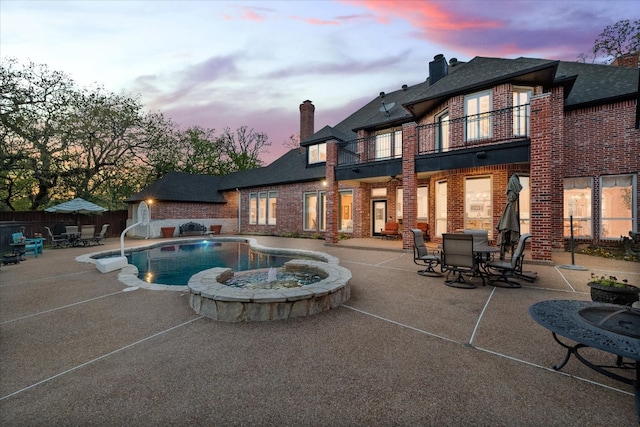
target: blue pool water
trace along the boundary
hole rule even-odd
[[[268,254],[251,250],[249,244],[242,242],[215,242],[205,241],[169,244],[144,250],[130,252],[126,254],[129,263],[136,266],[139,272],[138,277],[145,282],[171,285],[186,286],[190,277],[201,271],[216,267],[230,268],[234,271],[242,271],[273,267],[280,267],[295,257]],[[304,258],[297,255],[295,258]]]

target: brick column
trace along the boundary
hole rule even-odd
[[[326,149],[326,171],[325,175],[326,183],[326,219],[325,242],[335,244],[339,241],[338,226],[339,192],[338,183],[335,179],[335,168],[337,164],[338,153],[336,141],[332,140],[327,142]]]
[[[413,236],[410,229],[416,227],[417,209],[417,176],[415,170],[415,157],[417,150],[417,135],[416,128],[417,124],[414,122],[403,124],[402,135],[402,172],[403,180],[402,184],[403,188],[403,233],[402,237],[403,241],[403,249],[412,249],[413,245]]]
[[[563,102],[563,92],[561,88],[555,88],[552,92],[533,97],[531,101],[531,116],[530,131],[531,141],[530,154],[531,158],[530,167],[531,203],[531,254],[533,260],[552,260],[552,255],[551,251],[558,234],[562,239],[562,221],[556,221],[559,226],[554,224],[553,218],[563,218],[562,185],[563,139],[563,125],[564,121]]]

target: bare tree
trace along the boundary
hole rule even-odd
[[[640,20],[631,21],[629,20],[621,20],[612,25],[607,26],[598,36],[595,40],[593,47],[589,54],[580,54],[578,58],[580,62],[590,62],[595,63],[598,59],[603,63],[608,64],[620,56],[640,50]]]

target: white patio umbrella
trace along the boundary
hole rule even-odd
[[[76,198],[72,200],[45,209],[46,212],[58,213],[93,214],[98,214],[109,210],[91,202],[89,202],[81,198]]]

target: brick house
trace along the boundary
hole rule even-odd
[[[377,236],[387,220],[401,223],[403,249],[412,248],[411,229],[419,222],[428,222],[435,241],[444,233],[464,229],[487,229],[491,240],[496,240],[496,226],[506,202],[506,185],[512,174],[517,174],[523,187],[519,204],[521,231],[532,233],[531,255],[534,260],[550,260],[552,249],[563,248],[572,230],[578,242],[605,244],[616,242],[630,231],[638,232],[638,172],[640,168],[640,145],[638,85],[640,79],[637,54],[612,66],[526,58],[508,59],[477,57],[468,62],[448,61],[439,54],[429,64],[429,76],[425,82],[380,95],[335,126],[326,126],[314,133],[314,107],[310,100],[300,104],[301,148],[292,150],[267,167],[216,177],[172,173],[130,198],[131,217],[134,221],[136,202],[153,198],[151,235],[159,235],[159,226],[194,220],[207,224],[224,224],[224,232],[262,234],[323,236],[328,243],[338,243],[342,235],[353,237]]]

